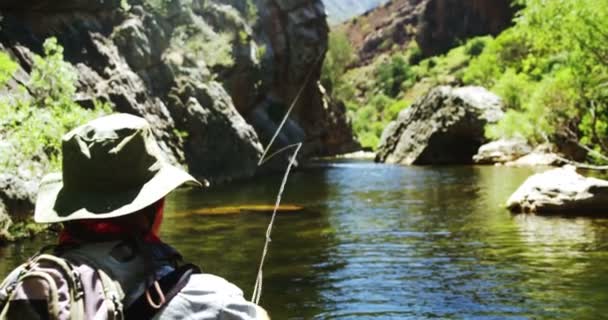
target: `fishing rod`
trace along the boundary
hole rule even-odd
[[[296,148],[290,159],[285,172],[277,195],[273,212],[266,231],[264,245],[252,296],[250,301],[258,305],[262,294],[263,280],[263,267],[268,253],[272,230],[278,209],[280,205],[283,192],[290,173],[292,168],[296,162],[298,154],[303,144],[302,142],[286,146],[273,153],[267,157],[269,151],[301,96],[313,74],[314,68],[311,68],[304,81],[290,105],[282,120],[264,151],[258,163],[258,168],[277,155],[287,150]],[[322,52],[315,60],[314,65],[317,65],[324,53]]]

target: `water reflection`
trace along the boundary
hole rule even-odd
[[[305,207],[301,213],[280,215],[276,222],[265,272],[262,302],[270,311],[274,319],[462,319],[595,319],[605,317],[608,309],[608,220],[583,218],[573,219],[519,215],[511,215],[504,207],[505,200],[533,171],[526,169],[495,167],[406,167],[359,162],[315,163],[293,175],[286,189],[283,203]],[[269,215],[262,213],[219,215],[187,214],[197,209],[224,206],[272,204],[279,187],[280,176],[223,186],[205,191],[179,191],[169,199],[163,237],[181,250],[188,259],[203,266],[203,270],[225,276],[251,294]],[[0,272],[4,273],[39,246],[40,240],[0,248]]]
[[[305,210],[296,214],[280,214],[275,222],[269,256],[265,265],[263,294],[261,304],[273,306],[269,309],[275,319],[296,318],[300,315],[310,315],[319,314],[324,303],[321,293],[326,285],[327,274],[340,267],[340,261],[332,261],[329,257],[334,246],[334,231],[327,222],[327,196],[333,194],[325,180],[322,168],[313,168],[293,174],[286,188],[282,203],[303,206]],[[241,287],[249,298],[254,283],[266,229],[270,215],[249,213],[240,215],[212,216],[193,215],[187,218],[188,223],[184,223],[184,218],[168,215],[163,235],[164,239],[182,251],[184,255],[203,266],[206,271],[224,276]],[[178,192],[170,201],[168,211],[177,212],[195,208],[227,205],[273,204],[275,199],[281,176],[275,176],[236,185],[221,186],[204,191]]]

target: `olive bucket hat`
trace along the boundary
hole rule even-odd
[[[62,142],[63,161],[62,172],[47,175],[41,182],[35,209],[35,221],[41,223],[52,223],[83,219],[104,219],[128,215],[146,207],[157,201],[184,183],[200,185],[198,181],[181,169],[171,165],[164,159],[152,133],[150,126],[143,118],[127,114],[114,114],[94,120],[71,131],[64,136]]]

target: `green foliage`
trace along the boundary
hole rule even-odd
[[[329,33],[328,46],[328,50],[326,54],[322,69],[321,82],[326,89],[331,92],[342,85],[342,79],[347,67],[354,60],[354,54],[352,46],[345,32],[340,30],[336,30]]]
[[[510,110],[505,118],[498,125],[488,128],[488,134],[493,137],[518,134],[534,141],[552,137],[555,133],[565,133],[577,142],[585,144],[598,151],[608,152],[608,65],[608,6],[600,1],[590,0],[565,0],[559,1],[523,0],[519,2],[524,6],[519,14],[515,25],[487,44],[480,55],[475,58],[465,72],[463,79],[466,83],[488,86],[502,96]]]
[[[175,3],[179,1],[180,0],[147,0],[143,2],[145,8],[150,11],[161,15],[167,15],[169,11],[170,6]]]
[[[120,6],[123,11],[128,11],[132,8],[131,7],[128,2],[128,0],[121,0],[120,2]]]
[[[353,103],[347,103],[347,107],[353,124],[353,128],[357,135],[362,146],[375,149],[378,145],[382,132],[388,123],[396,119],[400,111],[406,108],[410,104],[406,101],[402,100],[396,100],[381,93],[374,95],[366,105],[359,107]]]
[[[60,165],[61,138],[66,132],[83,123],[104,113],[110,112],[109,105],[96,103],[94,110],[85,110],[73,101],[77,76],[74,68],[68,63],[63,60],[63,49],[57,42],[55,38],[48,38],[44,44],[45,57],[35,56],[31,77],[28,87],[31,94],[31,99],[19,98],[12,100],[8,99],[0,100],[0,140],[5,141],[0,150],[0,166],[8,171],[14,171],[24,163],[28,163],[32,160],[46,162],[53,169],[58,169]]]
[[[529,77],[523,73],[518,73],[513,69],[507,69],[507,71],[496,81],[494,86],[491,90],[501,97],[506,108],[511,109],[521,109],[525,100],[533,91],[535,84],[529,80]]]
[[[202,21],[193,26],[182,26],[175,28],[172,40],[172,47],[183,49],[194,61],[204,61],[205,65],[212,68],[217,67],[230,67],[234,65],[233,48],[233,44],[236,36],[229,32],[216,33],[211,27]],[[248,41],[248,36],[246,32],[236,34],[240,41]],[[247,40],[242,38],[247,36]]]
[[[415,65],[419,63],[423,60],[424,56],[417,42],[413,41],[409,44],[407,51],[408,61],[409,65]]]
[[[384,94],[394,98],[401,92],[403,86],[408,87],[413,86],[414,75],[409,65],[405,56],[401,54],[397,54],[392,56],[390,60],[379,65],[376,71],[376,77],[378,85]]]
[[[49,106],[61,108],[69,108],[73,103],[73,96],[76,91],[75,84],[77,80],[77,74],[75,68],[70,64],[63,61],[63,48],[57,42],[56,38],[48,38],[44,44],[44,58],[37,55],[34,56],[34,67],[31,73],[31,79],[28,87],[34,99],[34,104],[41,106]]]
[[[11,77],[17,69],[18,67],[17,63],[11,60],[11,58],[6,53],[2,52],[0,52],[0,86],[2,86],[6,84],[6,83]]]
[[[486,45],[486,39],[482,38],[475,38],[471,40],[465,45],[466,50],[466,54],[473,57],[479,56],[483,51]]]
[[[246,0],[246,10],[245,17],[248,24],[252,26],[256,24],[259,16],[257,7],[253,0]]]

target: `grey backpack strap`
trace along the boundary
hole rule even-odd
[[[107,309],[107,320],[120,320],[124,319],[123,312],[123,306],[121,301],[124,297],[120,284],[113,280],[101,269],[97,269],[97,272],[101,281],[103,285],[104,295],[106,303]]]
[[[0,319],[12,318],[16,316],[22,317],[24,312],[34,314],[45,315],[53,319],[81,319],[85,317],[84,298],[84,290],[78,273],[74,267],[64,259],[49,254],[42,254],[33,257],[14,271],[3,283],[0,287],[1,295],[4,301],[0,313]]]

